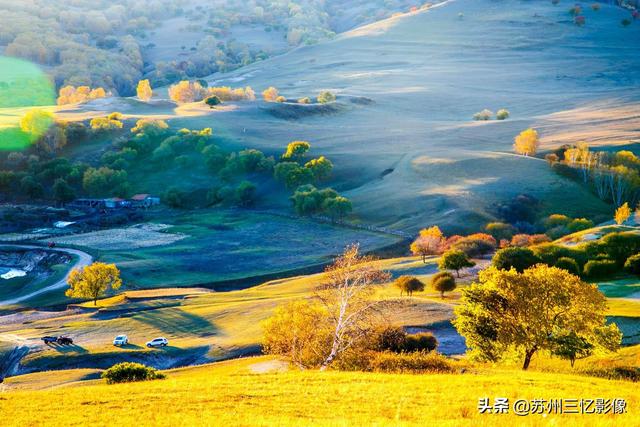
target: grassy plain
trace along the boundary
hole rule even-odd
[[[187,425],[344,425],[390,425],[409,426],[436,423],[447,426],[559,425],[568,426],[599,425],[608,426],[633,425],[639,414],[640,402],[636,384],[556,373],[524,372],[515,370],[478,367],[463,374],[428,374],[422,375],[300,371],[256,373],[252,367],[270,359],[264,358],[251,358],[204,366],[166,371],[168,379],[143,383],[108,385],[93,380],[75,384],[76,374],[61,373],[62,380],[73,387],[40,391],[29,391],[24,389],[41,387],[47,383],[42,374],[8,381],[23,389],[2,394],[0,409],[8,426],[20,426],[38,423],[54,426],[81,423],[91,420],[93,425],[155,425],[159,423]],[[621,415],[532,415],[525,417],[478,414],[478,398],[508,397],[512,399],[557,398],[622,398],[627,400],[628,413]],[[84,377],[96,374],[92,371],[77,372]]]

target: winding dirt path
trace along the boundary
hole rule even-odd
[[[46,292],[67,287],[67,279],[72,269],[76,268],[80,268],[91,264],[93,260],[92,256],[84,252],[78,250],[66,248],[44,248],[40,246],[22,245],[0,245],[1,248],[9,248],[26,249],[43,250],[61,252],[77,257],[76,262],[70,266],[68,271],[64,278],[50,285],[25,295],[15,298],[0,301],[0,306],[7,305],[13,305],[29,299]]]

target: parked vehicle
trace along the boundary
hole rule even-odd
[[[166,338],[162,337],[158,337],[146,343],[146,346],[150,348],[159,347],[163,347],[168,345],[168,341]]]
[[[58,339],[58,337],[54,336],[46,336],[41,338],[41,339],[45,344],[49,344],[56,343]]]
[[[127,345],[128,343],[128,339],[127,335],[120,335],[116,336],[113,342],[113,345],[116,346],[120,346]]]
[[[73,344],[73,340],[71,338],[62,336],[57,338],[57,343],[61,345],[71,345]]]

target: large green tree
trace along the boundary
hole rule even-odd
[[[456,317],[453,324],[464,338],[473,355],[482,360],[499,361],[504,355],[515,351],[523,357],[523,370],[528,368],[534,354],[540,351],[548,351],[565,354],[584,352],[585,343],[600,350],[616,350],[621,341],[621,334],[616,325],[606,325],[606,299],[596,285],[585,283],[578,277],[558,268],[540,264],[519,273],[514,269],[506,271],[492,267],[480,273],[478,282],[463,291],[462,303],[455,309]]]
[[[445,252],[442,256],[440,260],[438,265],[441,270],[455,270],[457,277],[460,277],[459,271],[464,268],[471,267],[475,266],[475,262],[471,261],[465,252],[456,249],[452,249]]]

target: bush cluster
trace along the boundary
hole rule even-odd
[[[438,353],[418,351],[419,352],[407,353],[379,352],[372,353],[369,361],[367,370],[375,372],[398,373],[451,373],[455,370],[451,362],[446,358]]]
[[[142,364],[130,362],[124,362],[114,365],[102,373],[102,378],[106,380],[107,384],[134,382],[167,378],[164,374],[151,367],[148,367]]]

